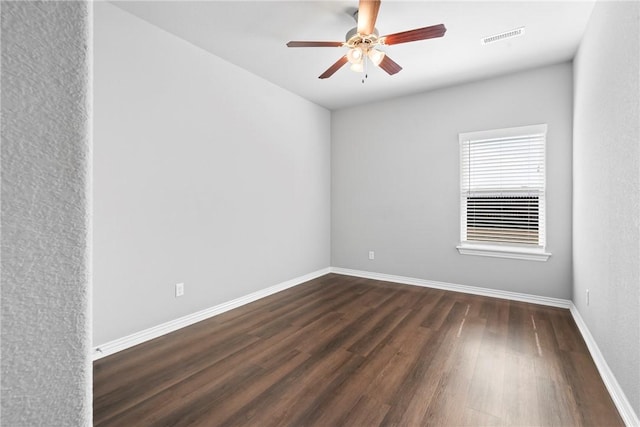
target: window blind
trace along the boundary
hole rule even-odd
[[[461,242],[497,244],[545,248],[545,159],[546,125],[539,125],[504,130],[480,132],[460,135],[461,193]]]

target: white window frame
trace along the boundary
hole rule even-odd
[[[459,253],[465,255],[472,255],[538,261],[547,261],[551,254],[546,251],[546,144],[547,124],[534,125],[483,131],[459,133],[460,153],[460,244],[456,247]],[[463,183],[464,168],[463,153],[465,144],[471,144],[475,141],[497,140],[507,138],[513,138],[544,134],[544,173],[538,213],[539,217],[538,245],[530,244],[471,240],[467,240],[467,200],[472,189],[466,189],[471,185]],[[504,191],[498,187],[497,191]]]

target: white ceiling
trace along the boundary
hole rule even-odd
[[[344,41],[345,33],[356,25],[352,15],[358,4],[358,0],[308,1],[134,1],[112,2],[121,8],[273,83],[329,109],[334,109],[432,89],[558,62],[569,60],[575,55],[595,1],[506,1],[498,2],[476,1],[414,1],[382,0],[376,26],[382,35],[443,23],[448,28],[444,38],[427,40],[385,47],[386,53],[404,69],[393,77],[374,67],[370,67],[368,79],[362,84],[362,74],[351,71],[346,65],[329,79],[321,80],[317,77],[345,53],[346,48],[286,48],[288,40]],[[525,26],[525,36],[482,46],[480,38]]]

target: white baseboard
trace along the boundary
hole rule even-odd
[[[627,426],[634,427],[640,427],[640,420],[635,412],[608,365],[590,331],[581,316],[576,306],[571,302],[570,310],[576,324],[581,333],[586,344],[607,389],[623,420]]]
[[[316,278],[327,274],[331,272],[331,268],[325,268],[281,283],[244,296],[179,318],[115,340],[94,347],[92,356],[94,361],[107,356],[134,346],[169,333],[230,310],[303,283]]]
[[[333,273],[385,281],[417,286],[433,288],[464,293],[510,300],[530,303],[562,308],[570,308],[571,301],[569,300],[539,296],[500,290],[471,286],[448,283],[386,274],[332,267],[331,272]]]
[[[96,360],[161,336],[265,297],[329,273],[334,273],[406,284],[440,289],[532,303],[565,308],[569,308],[570,301],[490,289],[440,282],[349,269],[329,267],[287,281],[233,300],[179,318],[94,347],[92,357]]]

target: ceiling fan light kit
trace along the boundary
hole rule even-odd
[[[368,55],[369,59],[377,66],[379,66],[385,56],[385,52],[383,52],[374,48],[373,48],[369,50]]]
[[[353,47],[348,51],[347,56],[349,62],[353,64],[360,63],[363,61],[364,54],[362,48],[358,47]]]
[[[319,76],[320,80],[330,77],[339,69],[348,62],[352,71],[361,72],[365,71],[367,59],[375,65],[379,67],[390,75],[396,74],[403,68],[388,57],[384,51],[377,48],[379,47],[445,36],[446,29],[444,25],[440,24],[392,34],[380,37],[375,25],[380,5],[380,0],[359,0],[359,7],[354,16],[358,25],[348,31],[345,37],[346,42],[300,41],[291,41],[287,43],[287,47],[345,47],[349,49],[346,54]]]

